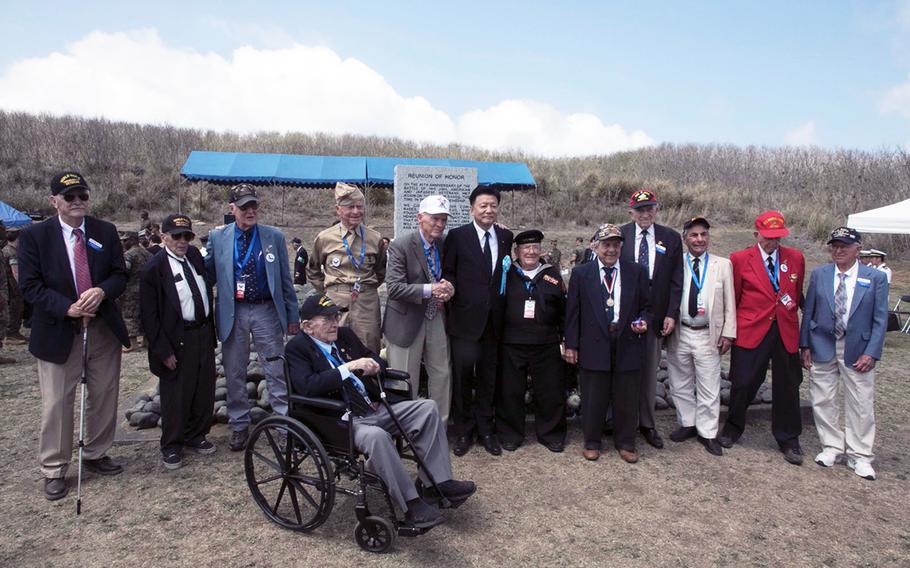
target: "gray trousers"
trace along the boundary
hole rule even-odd
[[[415,484],[399,455],[392,437],[398,430],[390,414],[384,406],[368,416],[355,418],[353,423],[355,447],[367,455],[366,468],[381,478],[387,485],[392,502],[403,512],[407,511],[406,502],[418,497]],[[428,470],[438,484],[451,479],[452,474],[449,449],[444,426],[440,420],[436,402],[427,399],[393,403],[392,407],[403,428],[408,434]],[[421,470],[420,477],[426,486],[430,482]]]
[[[650,429],[655,428],[655,410],[657,374],[661,353],[662,337],[658,337],[649,329],[646,334],[645,349],[640,375],[639,408],[639,427]]]
[[[275,414],[287,415],[288,397],[282,362],[278,357],[284,352],[284,333],[274,303],[250,304],[236,301],[233,327],[230,334],[222,345],[222,359],[227,385],[227,405],[230,428],[234,431],[241,431],[250,425],[250,404],[246,388],[250,349],[250,338],[251,334],[259,356],[259,361],[265,374],[272,408]]]

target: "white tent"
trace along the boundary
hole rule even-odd
[[[848,227],[853,228],[861,232],[888,234],[910,234],[910,199],[883,207],[849,215],[847,223]]]

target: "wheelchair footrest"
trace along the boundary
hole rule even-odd
[[[399,536],[414,537],[422,535],[429,531],[433,527],[425,528],[420,528],[409,525],[404,524],[400,524],[397,530]]]

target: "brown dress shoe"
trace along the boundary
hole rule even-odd
[[[599,459],[600,455],[600,451],[596,449],[584,449],[582,454],[585,459],[589,461],[595,461]]]
[[[639,458],[637,452],[621,449],[619,449],[618,452],[621,458],[628,463],[637,463]]]

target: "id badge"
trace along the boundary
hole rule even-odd
[[[536,301],[534,300],[526,300],[524,303],[524,313],[523,317],[526,319],[534,319],[535,315],[535,311]]]
[[[697,316],[704,316],[706,312],[706,308],[704,300],[700,293],[697,297],[697,302],[696,306],[697,310]]]
[[[351,295],[351,301],[354,302],[358,299],[361,289],[361,285],[360,281],[356,281],[352,286]]]
[[[245,287],[245,283],[242,281],[238,281],[236,284],[235,299],[242,300],[244,297]]]
[[[780,299],[781,303],[789,310],[795,309],[796,305],[788,293],[781,295]]]

